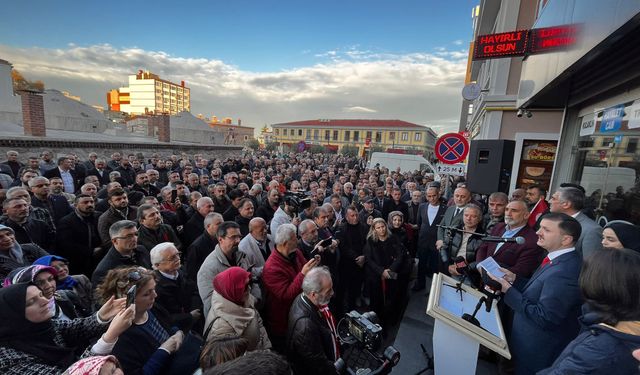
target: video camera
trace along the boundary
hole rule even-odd
[[[348,329],[351,336],[353,336],[356,340],[364,345],[367,349],[376,350],[381,342],[382,327],[377,322],[377,315],[372,311],[361,314],[354,310],[346,314],[345,318],[348,325]]]
[[[285,192],[284,199],[285,204],[291,207],[292,214],[296,214],[310,207],[312,203],[310,198],[303,192],[293,192],[287,191],[289,192]]]

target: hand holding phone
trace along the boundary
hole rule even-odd
[[[127,295],[126,303],[126,307],[128,307],[133,304],[135,304],[135,301],[137,289],[136,285],[134,285],[127,291],[126,295]]]
[[[320,244],[323,248],[325,248],[331,245],[334,238],[330,237],[326,239],[321,241]]]

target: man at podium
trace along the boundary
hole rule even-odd
[[[516,374],[533,374],[550,366],[569,342],[575,338],[579,330],[578,317],[580,313],[581,298],[578,281],[582,263],[582,256],[575,251],[575,244],[581,233],[580,223],[570,216],[560,213],[549,213],[542,218],[538,232],[538,245],[547,250],[548,254],[530,279],[519,276],[505,269],[501,269],[506,275],[502,278],[491,277],[500,283],[506,305],[514,310],[514,318],[509,343],[515,364]]]

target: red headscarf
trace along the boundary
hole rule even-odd
[[[226,299],[240,306],[244,305],[245,293],[246,286],[249,280],[250,274],[249,272],[239,267],[231,267],[216,276],[213,281],[214,290],[221,294]]]

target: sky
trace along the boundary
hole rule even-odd
[[[308,1],[304,0],[164,1],[60,1],[36,0],[4,3],[4,13],[14,15],[0,22],[0,58],[8,61],[29,80],[43,80],[46,87],[78,95],[88,104],[106,106],[106,91],[126,85],[129,75],[143,68],[177,84],[183,79],[191,90],[193,114],[242,119],[242,124],[258,128],[275,123],[324,118],[354,118],[399,119],[430,127],[438,133],[457,130],[469,41],[472,36],[470,11],[479,1],[406,0],[386,1],[376,0]]]

